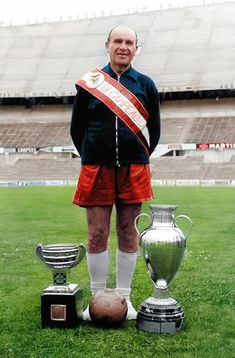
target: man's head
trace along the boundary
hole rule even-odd
[[[108,37],[106,44],[106,48],[109,54],[111,67],[118,72],[123,72],[130,67],[132,60],[136,53],[137,49],[137,36],[134,30],[126,26],[117,26],[110,31]]]

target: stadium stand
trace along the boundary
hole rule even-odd
[[[235,182],[235,98],[234,94],[235,70],[234,66],[235,50],[235,3],[229,3],[144,12],[127,15],[20,26],[0,26],[0,181],[43,180],[76,180],[79,173],[80,161],[70,139],[69,130],[72,100],[75,93],[74,82],[87,71],[96,66],[103,66],[107,61],[104,44],[108,30],[117,25],[123,24],[135,28],[139,38],[140,49],[133,66],[152,77],[156,82],[160,91],[162,111],[162,134],[158,149],[151,160],[152,180],[211,180]]]
[[[3,110],[0,109],[0,116],[3,118],[0,122],[1,129],[0,136],[0,147],[11,148],[39,148],[47,146],[65,145],[70,143],[71,141],[69,137],[69,119],[70,113],[69,109],[62,106],[56,106],[38,107],[26,110],[18,105],[13,108],[9,106]]]
[[[235,165],[234,157],[231,161],[224,163],[205,163],[202,158],[198,157],[185,156],[187,157],[170,157],[158,158],[158,160],[154,159],[151,163],[151,170],[153,179],[171,180],[197,180],[199,181],[206,180],[221,181],[219,180],[229,181],[234,179],[234,163]],[[153,162],[156,161],[156,164]]]

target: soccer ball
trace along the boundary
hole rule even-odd
[[[92,299],[89,305],[89,310],[90,316],[93,322],[98,325],[106,327],[111,327],[120,326],[124,321],[126,317],[127,313],[127,302],[125,298],[114,289],[107,288],[105,289],[99,290],[96,294]]]

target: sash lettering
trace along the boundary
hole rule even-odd
[[[147,152],[149,154],[149,144],[145,129],[149,115],[146,110],[136,96],[132,93],[118,81],[114,79],[105,72],[97,68],[84,75],[80,80],[79,79],[76,83],[100,100],[122,120],[132,131],[136,135]]]

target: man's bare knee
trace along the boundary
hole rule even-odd
[[[107,245],[109,233],[109,230],[108,230],[101,226],[103,225],[99,225],[95,227],[89,228],[88,233],[88,252],[92,253],[96,253],[101,252],[107,249]]]

